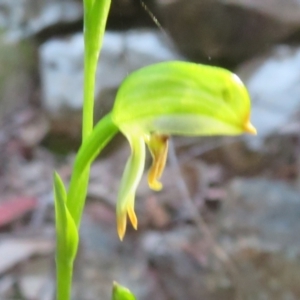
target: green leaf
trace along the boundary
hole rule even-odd
[[[135,296],[126,288],[122,286],[115,282],[113,284],[113,289],[112,300],[136,300]]]
[[[229,71],[221,68],[179,61],[160,63],[143,68],[129,75],[122,84],[118,92],[113,110],[113,120],[125,134],[145,134],[150,133],[188,135],[234,135],[246,132],[257,133],[249,121],[250,113],[250,100],[247,90],[239,78]]]
[[[56,236],[56,252],[57,296],[57,300],[69,300],[71,291],[72,282],[73,262],[77,251],[78,245],[78,232],[76,226],[72,217],[70,214],[66,204],[67,197],[65,188],[63,183],[60,177],[57,173],[54,173],[54,181],[55,203]]]
[[[63,183],[59,175],[55,171],[54,176],[54,181],[55,203],[56,228],[57,242],[57,254],[58,264],[60,260],[67,261],[73,261],[77,251],[78,243],[78,233],[77,228],[71,215],[70,214],[66,204],[67,196],[65,188]]]

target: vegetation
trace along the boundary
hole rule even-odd
[[[133,226],[137,229],[137,218],[134,211],[134,199],[137,186],[144,170],[145,152],[145,143],[148,147],[153,157],[153,163],[149,172],[148,179],[150,188],[157,190],[163,188],[159,180],[165,165],[168,148],[168,139],[171,134],[188,135],[235,135],[247,132],[255,135],[256,131],[249,121],[250,111],[250,100],[246,89],[237,76],[226,70],[220,68],[176,61],[160,63],[143,68],[129,75],[120,86],[113,109],[94,126],[93,121],[94,92],[95,88],[95,74],[111,0],[84,0],[84,32],[85,52],[83,120],[82,133],[82,144],[77,154],[74,164],[70,184],[67,191],[59,175],[55,172],[54,179],[57,243],[56,257],[57,273],[57,300],[70,300],[71,292],[73,265],[77,251],[79,238],[78,231],[86,197],[91,163],[119,130],[127,137],[132,151],[125,168],[120,187],[116,211],[117,217],[117,229],[120,239],[124,238],[128,216]],[[114,283],[113,294],[113,300],[135,299],[133,295],[126,289]]]

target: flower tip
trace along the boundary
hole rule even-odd
[[[138,222],[136,215],[134,211],[134,208],[133,207],[129,207],[128,210],[128,215],[132,225],[135,230],[137,230]]]
[[[148,182],[149,186],[152,190],[159,191],[163,188],[161,187],[163,187],[161,182],[157,181],[156,178],[152,178],[152,176],[148,176]]]
[[[125,214],[119,215],[117,218],[117,232],[120,240],[123,241],[123,239],[125,235],[127,222],[126,217],[126,212]]]
[[[245,132],[249,133],[253,135],[257,135],[257,131],[255,127],[249,122],[251,121],[249,121],[245,124],[244,128]]]
[[[119,237],[122,242],[123,240],[126,232],[127,220],[127,213],[129,218],[129,219],[134,229],[137,230],[138,222],[134,209],[134,207],[130,205],[130,206],[127,207],[127,212],[124,212],[117,214],[117,232]]]
[[[118,234],[120,241],[123,241],[123,239],[125,235],[125,228],[124,230],[118,227],[117,232],[118,230]]]

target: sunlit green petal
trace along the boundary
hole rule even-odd
[[[121,128],[125,126],[127,129],[136,128],[145,132],[154,132],[162,134],[207,135],[219,135],[223,134],[234,135],[246,132],[255,133],[254,127],[249,125],[250,109],[250,99],[246,88],[236,75],[226,70],[221,68],[184,62],[165,62],[143,68],[133,73],[126,78],[118,92],[113,111],[113,119]]]

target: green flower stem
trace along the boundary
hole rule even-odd
[[[95,79],[100,50],[102,46],[103,38],[111,1],[112,0],[86,0],[84,3],[85,8],[84,29],[84,41],[85,45],[84,66],[84,93],[83,116],[83,120],[82,131],[83,141],[90,135],[93,129],[94,96],[95,90]]]
[[[84,60],[84,97],[83,112],[82,135],[83,142],[90,134],[93,128],[93,121],[94,101],[95,79],[96,70],[98,57],[94,54],[94,55],[89,54],[88,48],[86,50]]]
[[[67,300],[71,299],[71,291],[72,281],[73,267],[73,263],[69,263],[68,262],[64,263],[58,263],[56,267],[57,281],[57,300]]]
[[[71,296],[73,266],[78,246],[78,230],[85,201],[89,179],[90,165],[100,151],[115,134],[118,130],[112,122],[110,115],[107,116],[100,121],[93,132],[95,81],[99,55],[102,45],[104,33],[111,2],[111,0],[84,0],[84,42],[85,46],[84,63],[84,80],[82,132],[82,145],[76,157],[68,193],[67,196],[63,183],[58,174],[55,175],[54,183],[55,195],[56,224],[57,234],[56,266],[57,270],[57,300],[69,300]]]
[[[85,46],[84,63],[84,98],[83,107],[82,130],[82,141],[85,141],[93,131],[94,109],[95,81],[99,54],[102,47],[103,40],[106,24],[111,2],[111,0],[84,0],[84,42]],[[83,207],[84,205],[89,178],[90,166],[87,166],[82,174],[80,182],[77,182],[78,186],[78,191],[75,205],[75,214],[74,219],[77,226],[79,226]],[[73,205],[74,201],[70,203]]]
[[[68,194],[66,195],[63,183],[57,173],[54,180],[56,204],[57,247],[56,259],[57,271],[57,300],[69,300],[71,291],[72,282],[73,266],[78,246],[78,229],[80,222],[87,192],[87,184],[86,177],[91,164],[100,152],[115,135],[119,130],[117,126],[112,122],[111,114],[108,114],[98,122],[93,131],[80,148],[75,159],[71,180],[69,187]]]
[[[113,123],[110,112],[98,122],[94,129],[92,133],[88,138],[82,145],[76,157],[73,170],[70,184],[67,199],[67,206],[72,217],[77,227],[79,226],[80,221],[86,195],[87,188],[84,184],[83,179],[90,165],[100,152],[106,145],[116,134],[119,130],[117,126]]]

